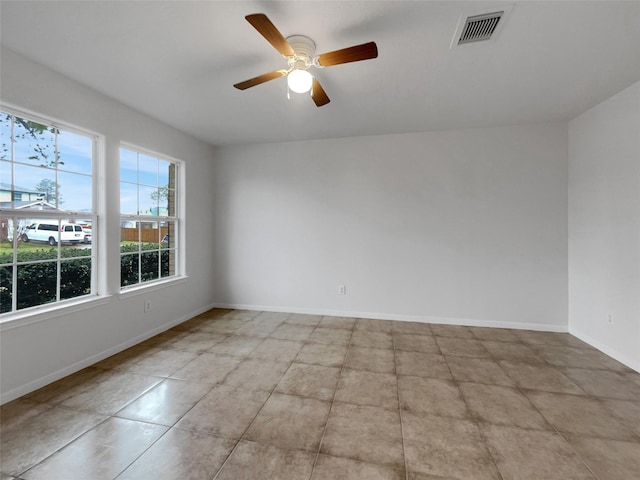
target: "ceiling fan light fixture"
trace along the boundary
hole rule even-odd
[[[311,90],[313,80],[313,76],[306,70],[299,69],[295,69],[289,73],[287,77],[288,86],[290,90],[296,93],[305,93]]]

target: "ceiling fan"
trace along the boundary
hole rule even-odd
[[[318,80],[313,77],[309,71],[311,67],[320,68],[347,63],[376,58],[378,53],[375,41],[329,52],[315,56],[315,43],[308,37],[301,35],[295,35],[285,38],[265,14],[252,14],[245,17],[248,22],[281,54],[287,59],[288,68],[275,70],[233,85],[236,89],[244,90],[277,78],[287,76],[289,90],[299,93],[310,92],[311,96],[317,107],[326,105],[330,100]]]

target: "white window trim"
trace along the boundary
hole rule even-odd
[[[177,265],[174,275],[170,276],[119,288],[119,297],[124,298],[166,286],[169,284],[180,283],[188,278],[186,270],[186,208],[185,204],[186,190],[186,179],[185,168],[186,162],[177,158],[127,142],[120,142],[118,150],[118,161],[120,161],[120,150],[124,148],[140,154],[156,158],[176,164],[177,168],[176,177],[176,194],[175,217],[146,216],[130,215],[119,213],[119,225],[122,218],[138,219],[151,222],[158,221],[175,221],[178,236],[175,251]],[[120,189],[121,178],[118,185]]]

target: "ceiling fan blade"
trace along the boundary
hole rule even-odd
[[[373,42],[363,44],[354,46],[326,53],[322,54],[317,57],[317,61],[319,65],[324,67],[353,62],[376,58],[378,55],[377,45]]]
[[[234,87],[240,90],[244,90],[249,88],[266,82],[274,79],[282,77],[287,75],[288,71],[283,69],[280,70],[272,71],[239,83],[235,84]]]
[[[284,37],[266,15],[262,14],[252,14],[245,17],[248,22],[277,50],[284,56],[292,56],[296,53],[294,50]]]
[[[330,101],[326,93],[318,81],[314,78],[312,85],[312,98],[318,108],[329,103]]]

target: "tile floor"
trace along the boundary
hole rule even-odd
[[[123,352],[1,407],[1,479],[110,479],[251,480],[264,479],[435,480],[458,479],[637,480],[640,476],[640,375],[567,334],[246,311],[212,310]]]

